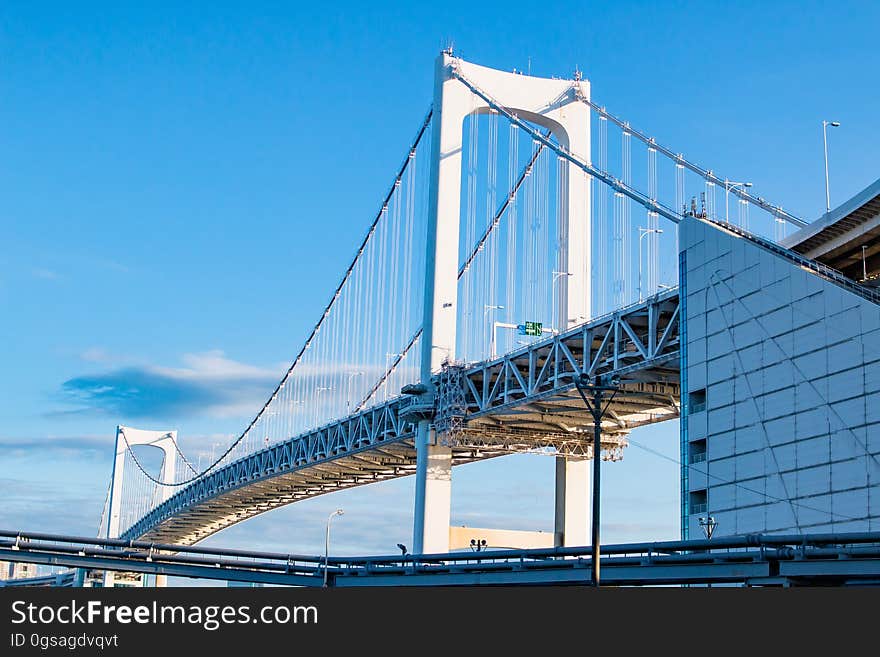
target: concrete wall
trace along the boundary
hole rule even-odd
[[[449,526],[449,550],[464,550],[471,549],[471,540],[486,541],[485,548],[490,549],[518,548],[523,549],[551,548],[562,545],[563,535],[559,532],[549,532],[514,530],[492,529],[461,526]]]
[[[880,529],[880,306],[823,279],[745,239],[694,218],[687,218],[680,226],[687,351],[682,355],[688,390],[683,390],[682,457],[689,464],[682,478],[683,510],[682,534],[691,538],[704,537],[697,517],[711,515],[718,522],[714,536],[759,532],[867,531]]]

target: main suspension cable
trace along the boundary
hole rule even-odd
[[[718,185],[724,185],[726,181],[714,174],[712,170],[705,169],[688,160],[680,153],[676,153],[670,149],[658,143],[654,138],[634,128],[626,121],[608,112],[605,107],[600,105],[580,94],[576,94],[577,99],[587,105],[601,117],[614,123],[623,130],[628,132],[649,147],[655,149],[682,167],[688,169],[708,181]],[[756,197],[739,187],[728,190],[733,194],[779,218],[798,227],[807,226],[808,222],[786,211],[780,206],[774,206],[761,197]]]
[[[362,255],[378,224],[386,213],[386,209],[412,159],[409,155],[418,145],[430,124],[433,113],[433,106],[428,111],[386,196],[379,211],[376,215],[360,245],[353,260],[348,267],[320,317],[291,365],[278,385],[258,413],[236,440],[231,443],[223,453],[203,470],[190,477],[175,483],[162,482],[146,471],[134,455],[123,431],[123,437],[136,465],[151,481],[160,486],[179,487],[193,482],[206,474],[227,457],[232,451],[249,433],[266,412],[292,374],[327,318],[333,305],[340,295]]]

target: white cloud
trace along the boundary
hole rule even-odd
[[[30,271],[34,277],[44,280],[54,281],[60,279],[60,275],[56,272],[52,270],[44,268],[34,268]]]

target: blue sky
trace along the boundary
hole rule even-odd
[[[0,469],[0,526],[88,534],[95,532],[109,477],[115,425],[179,429],[184,449],[197,454],[241,431],[295,354],[362,237],[431,98],[434,56],[450,39],[464,58],[491,66],[568,77],[577,66],[592,83],[593,99],[723,176],[754,181],[762,195],[809,219],[824,211],[821,119],[843,123],[830,136],[832,206],[879,177],[880,93],[872,77],[880,65],[875,33],[880,11],[874,3],[647,3],[412,3],[364,8],[355,3],[299,7],[291,3],[89,4],[5,2],[0,10],[0,318]],[[309,552],[322,550],[324,518],[337,505],[347,510],[336,523],[334,544],[340,552],[382,552],[410,539],[412,480],[400,480],[295,504],[230,529],[210,540],[222,545]],[[513,456],[456,470],[453,523],[527,529],[552,527],[552,459]],[[678,531],[678,469],[671,461],[632,446],[623,462],[606,466],[605,535],[612,541],[675,538]],[[671,423],[635,432],[632,438],[676,460],[678,427]]]

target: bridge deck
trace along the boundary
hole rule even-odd
[[[419,397],[401,396],[229,463],[176,492],[127,530],[122,537],[189,546],[222,529],[250,517],[290,503],[337,490],[413,474],[416,464],[414,442],[417,419],[430,416],[438,427],[438,439],[453,447],[453,466],[517,452],[544,451],[592,458],[592,420],[574,386],[578,375],[620,374],[622,385],[607,415],[603,448],[608,458],[620,459],[626,433],[633,428],[679,416],[678,290],[672,290],[485,363],[450,366],[434,378],[440,392]],[[452,414],[460,420],[453,429],[441,430]]]

